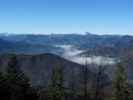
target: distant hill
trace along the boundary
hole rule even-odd
[[[25,42],[26,41],[12,41],[8,40],[0,39],[0,54],[6,53],[10,53],[23,54],[39,54],[49,52],[53,52],[54,54],[54,50],[52,50],[57,48],[49,45],[43,45],[37,44],[39,45],[34,44],[30,44]]]
[[[75,80],[75,84],[80,82],[81,81],[81,77],[82,69],[83,65],[78,64],[67,60],[59,56],[53,54],[45,53],[47,54],[33,55],[23,55],[21,54],[17,55],[18,65],[26,75],[30,78],[32,85],[41,85],[48,86],[48,82],[50,81],[51,77],[51,72],[54,67],[61,66],[59,67],[63,68],[64,76],[66,83],[64,84],[69,85],[69,81],[70,82],[73,80],[72,77],[75,77],[74,82]],[[123,64],[126,69],[128,76],[131,82],[133,79],[133,74],[132,76],[133,70],[132,64],[133,58],[133,53],[131,56],[127,55],[128,56],[124,59],[122,60],[124,61]],[[5,70],[7,66],[8,61],[9,61],[12,54],[1,54],[0,57],[0,71],[5,72]],[[107,65],[103,66],[106,67],[106,73],[108,76],[112,78],[113,72],[114,74],[115,65]],[[96,69],[95,68],[96,66],[92,64],[93,65],[89,64],[91,65],[88,65],[89,71],[88,76],[89,74],[89,81],[92,81],[93,77],[94,74]]]
[[[64,76],[65,80],[67,81],[66,84],[67,85],[69,85],[69,81],[72,81],[73,79],[72,80],[72,75],[76,76],[74,80],[75,80],[75,82],[79,83],[78,82],[81,76],[81,74],[80,76],[82,69],[81,71],[82,65],[77,64],[70,61],[64,59],[56,55],[50,54],[42,54],[40,55],[17,55],[18,64],[19,66],[22,70],[30,79],[32,83],[32,85],[42,85],[47,86],[49,81],[50,81],[51,77],[51,72],[54,67],[58,67],[58,66],[63,68]],[[0,56],[0,66],[1,64],[0,69],[1,71],[5,72],[5,70],[7,66],[7,64],[12,54],[3,54],[1,55]],[[93,74],[92,73],[90,70],[89,75]]]
[[[0,39],[0,53],[6,53],[10,52],[11,48],[12,50],[14,45],[15,45],[16,48],[16,45],[10,42],[2,39]]]
[[[17,35],[13,34],[11,35],[6,35],[4,34],[0,35],[0,55],[1,53],[0,59],[0,63],[7,63],[7,59],[10,57],[5,54],[14,53],[18,54],[18,58],[21,68],[25,71],[32,81],[33,84],[41,84],[43,83],[43,79],[48,79],[46,78],[40,79],[43,77],[41,76],[48,77],[49,77],[50,73],[50,69],[58,63],[56,62],[62,62],[65,70],[67,72],[66,75],[72,75],[68,72],[73,68],[77,69],[78,71],[74,71],[76,72],[80,72],[79,67],[80,69],[81,65],[76,63],[72,62],[74,60],[70,60],[81,56],[80,60],[84,60],[83,57],[86,56],[90,56],[88,57],[94,56],[98,56],[109,57],[114,58],[118,60],[121,59],[123,62],[125,66],[128,73],[128,77],[133,81],[133,77],[132,73],[133,67],[132,68],[133,62],[133,36],[129,36],[127,35],[123,36],[119,35],[98,35],[88,33],[88,34],[84,35],[72,34],[62,34],[42,35],[23,35],[25,34]],[[114,65],[107,65],[108,69],[108,73],[110,73],[111,74],[114,70]],[[70,56],[66,57],[65,57],[68,53],[69,55]],[[67,60],[65,59],[63,58],[67,58]],[[43,54],[46,53],[48,54]]]
[[[27,54],[33,54],[52,53],[60,56],[64,55],[64,51],[66,53],[67,51],[65,50],[68,48],[61,48],[70,46],[73,48],[70,48],[71,50],[71,53],[76,51],[82,51],[76,55],[87,56],[104,56],[116,58],[120,58],[120,57],[125,55],[126,51],[128,53],[129,49],[131,51],[133,51],[133,36],[123,35],[125,36],[117,35],[98,35],[87,33],[86,35],[72,34],[58,34],[44,35],[20,34],[21,35],[13,34],[1,34],[0,37],[0,43],[1,49],[0,53],[8,53]],[[76,49],[74,51],[72,49]],[[70,51],[69,49],[68,54],[69,52]]]

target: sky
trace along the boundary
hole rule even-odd
[[[133,35],[133,0],[0,0],[0,33],[4,32],[15,33],[32,33],[37,34],[62,33],[79,33],[83,34],[87,32],[98,34],[128,34]]]

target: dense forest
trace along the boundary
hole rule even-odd
[[[132,84],[129,83],[127,77],[126,72],[122,63],[117,64],[115,71],[114,77],[112,78],[111,83],[108,80],[106,76],[105,71],[106,68],[102,66],[99,66],[93,75],[93,78],[91,86],[89,80],[90,82],[89,74],[88,65],[83,66],[81,70],[81,80],[79,81],[81,85],[80,87],[76,87],[75,80],[77,76],[73,75],[71,77],[72,79],[69,85],[69,88],[64,86],[64,82],[66,81],[64,78],[64,71],[60,64],[55,65],[52,70],[51,80],[50,81],[48,87],[38,86],[33,86],[28,78],[25,74],[20,68],[18,64],[18,62],[16,58],[16,55],[12,55],[9,60],[7,65],[8,65],[5,72],[1,72],[0,75],[0,100],[133,100],[133,96],[132,95],[133,91],[132,88]],[[72,73],[74,73],[73,70]]]

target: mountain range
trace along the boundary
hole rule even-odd
[[[114,72],[115,65],[118,61],[122,61],[126,67],[126,70],[128,74],[128,78],[132,81],[133,80],[133,76],[132,74],[133,70],[132,66],[133,62],[133,36],[129,36],[127,35],[123,36],[119,35],[97,35],[88,33],[84,35],[74,34],[62,34],[40,35],[30,35],[20,34],[21,35],[13,34],[1,34],[0,37],[0,61],[2,71],[6,68],[6,64],[10,58],[10,54],[14,53],[17,54],[17,58],[22,69],[31,80],[32,84],[37,85],[45,84],[48,85],[48,83],[44,83],[46,78],[47,79],[49,80],[51,73],[52,66],[53,67],[57,65],[61,62],[64,70],[66,74],[65,73],[66,80],[70,80],[72,74],[71,72],[73,68],[76,75],[78,75],[81,71],[82,65],[83,67],[86,62],[91,65],[90,70],[90,74],[94,74],[91,66],[95,64],[98,65],[102,65],[107,67],[107,74],[110,74]],[[75,79],[78,80],[80,79]]]
[[[94,51],[99,51],[99,47],[100,49],[100,51],[105,50],[104,54],[105,52],[106,54],[106,50],[104,49],[107,49],[107,54],[110,56],[113,56],[114,53],[109,55],[109,51],[120,53],[117,51],[120,51],[127,48],[132,49],[133,45],[133,38],[132,36],[124,35],[126,36],[114,35],[98,35],[87,33],[86,35],[72,34],[60,34],[42,35],[36,35],[26,34],[28,35],[22,34],[19,35],[15,34],[11,34],[7,35],[1,34],[0,37],[0,46],[5,45],[5,47],[2,47],[3,49],[6,48],[11,50],[15,52],[30,53],[47,53],[45,52],[50,53],[48,52],[53,53],[60,54],[61,50],[62,51],[60,47],[56,47],[56,45],[70,45],[80,50],[89,51],[93,50]]]

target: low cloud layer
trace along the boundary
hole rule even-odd
[[[101,56],[94,56],[96,55],[87,57],[85,56],[81,56],[78,54],[85,52],[84,50],[80,50],[71,45],[56,45],[56,47],[61,47],[59,48],[63,49],[64,52],[62,56],[67,59],[80,64],[84,64],[83,65],[87,63],[90,64],[105,65],[111,65],[116,63],[116,59],[114,58],[105,57]]]

